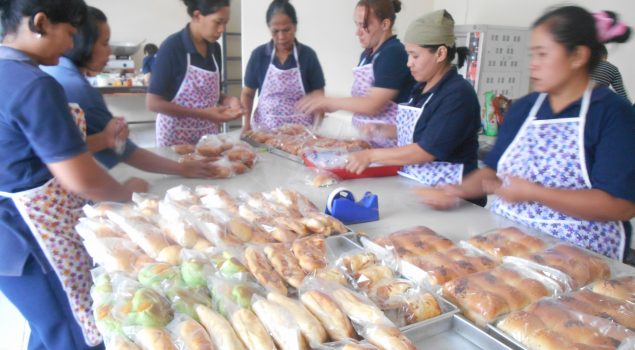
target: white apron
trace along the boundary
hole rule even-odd
[[[295,105],[300,99],[306,95],[305,89],[303,85],[297,49],[295,46],[293,52],[297,67],[286,70],[278,69],[273,63],[275,56],[275,49],[273,50],[270,63],[261,89],[257,108],[255,109],[253,120],[255,129],[268,131],[269,130],[276,129],[287,124],[298,124],[310,127],[313,125],[313,116],[308,114],[298,113],[295,110]]]
[[[406,165],[399,172],[400,175],[417,181],[429,187],[448,185],[460,184],[462,180],[463,170],[463,164],[458,164],[434,161],[422,164]],[[421,108],[404,105],[398,105],[397,124],[397,136],[398,146],[402,147],[413,143],[413,136],[417,122],[426,106],[434,94],[431,94],[424,103]]]
[[[373,87],[375,80],[373,69],[373,62],[378,56],[377,54],[371,63],[366,64],[364,59],[357,68],[356,66],[353,70],[354,81],[352,86],[351,95],[355,97],[366,96],[369,90]],[[398,111],[398,105],[391,100],[387,105],[384,110],[379,113],[375,116],[367,116],[359,114],[354,114],[352,120],[353,124],[357,129],[361,129],[366,125],[370,124],[391,125],[395,125]],[[394,147],[397,143],[397,139],[388,139],[385,137],[379,137],[375,136],[367,140],[373,147],[382,148]]]
[[[220,75],[217,63],[213,55],[212,58],[217,71],[210,71],[191,65],[191,60],[189,52],[187,55],[187,66],[186,73],[177,93],[172,102],[180,106],[193,109],[203,109],[216,106],[220,98]],[[218,124],[212,121],[191,117],[174,117],[161,114],[158,114],[156,124],[156,138],[158,147],[165,147],[180,144],[196,144],[203,135],[210,134],[217,134],[219,130]]]
[[[42,186],[15,193],[0,192],[0,196],[11,198],[22,218],[28,226],[61,283],[72,310],[75,319],[82,331],[85,343],[90,346],[96,346],[102,342],[101,336],[96,327],[92,311],[92,300],[90,294],[92,279],[90,272],[92,261],[85,249],[81,239],[74,228],[78,220],[83,214],[82,207],[86,204],[86,200],[64,189],[54,177]],[[69,104],[74,118],[85,138],[86,132],[86,123],[83,112],[77,104]]]
[[[499,160],[497,175],[504,181],[506,176],[515,176],[549,188],[579,190],[592,188],[585,160],[584,137],[585,124],[592,93],[592,85],[584,93],[580,114],[577,118],[563,118],[548,120],[538,120],[536,116],[547,95],[540,94],[527,119],[510,145]],[[529,202],[507,203],[497,197],[492,205],[493,211],[512,220],[538,229],[558,238],[604,255],[610,258],[622,260],[625,246],[625,231],[621,222],[614,221],[610,222],[581,220],[559,212],[539,203]]]

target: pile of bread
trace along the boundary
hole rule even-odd
[[[625,276],[616,279],[599,281],[592,285],[581,290],[558,297],[540,300],[530,305],[522,311],[513,312],[499,322],[498,327],[523,345],[530,349],[616,349],[630,337],[635,337],[635,276]]]
[[[172,146],[172,150],[180,156],[179,162],[194,161],[192,160],[208,162],[213,168],[214,172],[214,178],[227,178],[244,173],[251,169],[254,165],[257,157],[255,151],[249,144],[232,138],[225,135],[204,135],[196,145],[184,144],[176,145]]]
[[[337,149],[341,150],[354,151],[371,148],[367,142],[362,140],[338,140],[317,135],[311,132],[305,126],[294,124],[290,124],[269,132],[251,130],[242,135],[243,138],[248,139],[260,144],[264,144],[269,146],[300,157],[304,155],[306,149],[310,149],[333,150]]]

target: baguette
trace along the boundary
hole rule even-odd
[[[342,311],[336,303],[327,295],[315,290],[311,290],[301,295],[301,301],[314,316],[321,322],[331,339],[338,341],[351,338],[355,338],[355,333],[349,319]]]
[[[301,302],[276,293],[268,293],[267,299],[280,305],[289,311],[299,326],[302,333],[312,346],[324,343],[328,338],[326,331],[318,319],[309,312]]]

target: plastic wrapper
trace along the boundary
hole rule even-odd
[[[216,272],[216,268],[212,264],[205,254],[199,252],[186,250],[181,252],[182,263],[180,267],[182,280],[184,281],[186,286],[191,288],[206,287],[210,278],[214,276]]]
[[[110,275],[105,268],[101,267],[97,267],[91,270],[91,274],[93,285],[90,292],[93,304],[97,305],[108,301],[113,293],[113,289]]]
[[[345,167],[349,156],[350,152],[344,149],[332,150],[319,150],[314,149],[306,151],[305,156],[316,168],[321,169],[341,169]]]
[[[104,339],[105,346],[107,350],[143,350],[134,343],[134,342],[124,335],[118,335],[108,339],[109,340]]]
[[[198,162],[202,162],[211,163],[216,161],[220,159],[221,158],[220,156],[208,157],[195,153],[191,153],[189,154],[182,155],[177,159],[178,163],[190,162],[194,161]]]
[[[327,266],[326,257],[325,239],[319,236],[310,236],[294,241],[292,245],[292,250],[300,265],[306,273],[312,273]]]
[[[197,226],[197,222],[191,216],[183,207],[174,204],[168,201],[161,201],[158,206],[160,217],[159,224],[168,237],[173,241],[185,248],[192,248],[198,241],[202,234]]]
[[[563,284],[569,289],[573,290],[578,289],[590,283],[611,277],[611,272],[609,264],[605,260],[605,258],[595,254],[586,252],[582,249],[566,244],[561,243],[549,248],[525,257],[536,270],[546,275]]]
[[[200,205],[200,199],[192,189],[188,187],[183,185],[178,186],[174,187],[167,190],[164,199],[169,202],[177,204],[185,208],[188,208],[196,205]]]
[[[547,247],[547,243],[541,239],[532,235],[525,233],[514,227],[508,227],[494,230],[471,238],[465,242],[475,249],[482,251],[494,259],[501,261],[504,256],[508,256],[525,257],[531,254],[542,250]]]
[[[134,192],[132,196],[132,201],[135,203],[138,210],[146,215],[157,215],[159,208],[159,203],[161,199],[159,196],[153,194],[147,193],[138,193]]]
[[[233,350],[247,350],[229,322],[225,318],[215,311],[210,308],[201,305],[197,305],[196,309],[200,322],[208,332],[216,349]]]
[[[266,290],[255,282],[230,280],[216,277],[210,280],[210,288],[213,299],[213,303],[217,311],[224,316],[228,317],[236,310],[242,308],[251,308],[252,296],[255,294],[266,295]]]
[[[346,341],[341,341],[323,344],[314,348],[320,350],[377,350],[378,348],[373,345],[365,343],[361,343],[357,341],[353,340],[344,340]]]
[[[275,350],[277,349],[273,339],[270,335],[265,327],[260,320],[252,310],[248,308],[239,308],[232,312],[229,318],[231,324],[239,337],[248,349],[261,350]]]
[[[179,145],[174,145],[170,147],[176,154],[181,155],[185,155],[193,153],[197,150],[195,145],[187,144],[177,144]]]
[[[155,350],[159,349],[164,350],[177,350],[177,348],[173,342],[168,331],[164,328],[160,327],[134,327],[136,328],[131,328],[130,333],[134,332],[133,340],[142,349],[146,350],[147,349]]]
[[[121,238],[126,237],[126,234],[111,221],[104,217],[96,217],[92,218],[80,218],[78,223],[74,228],[83,240],[88,240],[101,238],[114,237]]]
[[[411,258],[444,251],[455,247],[454,243],[448,239],[439,235],[429,228],[422,226],[418,226],[398,231],[372,241],[378,245],[387,249],[392,250],[401,258],[407,260]]]
[[[244,142],[236,143],[233,148],[225,152],[227,159],[233,162],[239,162],[243,164],[248,168],[252,168],[258,158],[256,152],[251,146]]]
[[[82,209],[87,218],[105,218],[107,211],[111,211],[114,210],[119,211],[132,210],[132,205],[128,204],[124,204],[116,202],[108,202],[106,201],[104,202],[95,203],[94,205],[86,204]]]
[[[270,192],[263,193],[266,199],[276,202],[283,205],[291,210],[296,211],[296,210],[305,215],[311,212],[318,212],[320,211],[307,197],[296,191],[285,190],[278,188]]]
[[[157,262],[162,262],[167,263],[173,265],[180,265],[182,261],[181,260],[181,251],[184,249],[179,245],[171,245],[162,249],[156,259]]]
[[[153,262],[151,258],[140,251],[135,243],[126,238],[111,238],[96,238],[83,241],[88,254],[92,257],[93,262],[103,267],[109,272],[114,272],[118,271],[127,273],[131,275],[136,275],[137,270],[145,264]]]
[[[282,244],[271,244],[264,247],[263,250],[272,267],[283,279],[287,283],[291,286],[297,288],[300,286],[303,281],[306,274],[301,267],[297,258],[293,254],[289,246]]]
[[[175,344],[178,349],[187,350],[209,350],[213,349],[213,344],[211,338],[203,326],[195,320],[188,316],[181,314],[177,314],[170,324],[168,324],[166,328],[170,334],[174,344]]]
[[[196,146],[196,153],[208,157],[220,156],[224,152],[232,148],[233,147],[232,143],[225,139],[217,135],[204,135],[198,142]]]
[[[137,277],[138,280],[143,286],[160,290],[164,290],[163,285],[171,285],[175,283],[181,283],[181,274],[178,267],[165,263],[153,263],[145,266],[139,270]]]
[[[350,275],[356,287],[364,291],[368,291],[383,280],[391,280],[395,278],[398,267],[396,259],[390,255],[379,255],[368,250],[364,251],[352,252],[341,256],[335,263]]]
[[[594,349],[616,349],[622,343],[629,341],[635,334],[634,332],[610,320],[580,312],[560,303],[559,299],[543,299],[528,306],[525,310],[512,313],[504,318],[497,324],[499,328],[529,349],[571,349],[575,348]]]
[[[321,279],[339,284],[343,286],[348,286],[349,284],[347,276],[341,269],[335,266],[326,266],[325,268],[318,270],[314,271],[311,275]]]
[[[173,312],[187,315],[192,318],[198,321],[198,316],[195,310],[196,305],[203,305],[208,307],[212,307],[212,299],[209,291],[207,287],[202,287],[192,288],[183,286],[179,283],[173,283],[164,285],[165,295],[170,301]]]
[[[209,210],[198,206],[190,208],[189,212],[196,221],[200,231],[206,240],[216,247],[224,247],[241,245],[243,242],[239,237],[233,234],[228,227],[228,224],[232,217],[230,214],[222,211],[213,209]]]
[[[253,277],[249,271],[242,257],[243,256],[242,249],[238,248],[237,249],[225,248],[224,249],[218,248],[211,248],[204,252],[216,270],[215,276],[226,279],[245,282],[254,281]]]
[[[306,174],[304,177],[304,183],[309,186],[317,188],[323,188],[332,186],[338,184],[341,180],[338,176],[331,172],[327,170],[319,169],[310,169],[310,168],[306,170]]]
[[[156,258],[163,248],[167,247],[169,244],[163,233],[159,228],[146,218],[142,216],[138,213],[130,210],[109,210],[107,213],[108,218],[120,227],[133,242],[139,246],[146,254],[152,258]]]
[[[616,299],[595,293],[589,290],[580,290],[557,297],[558,302],[571,309],[591,315],[611,320],[627,328],[635,330],[635,305],[622,300]]]
[[[216,186],[210,185],[200,185],[195,188],[195,193],[201,198],[201,202],[204,207],[212,209],[219,209],[235,214],[238,210],[238,205],[234,198],[226,191]]]
[[[147,327],[163,327],[169,323],[173,317],[173,313],[169,301],[159,292],[151,288],[142,287],[136,291],[131,300],[126,302],[125,308],[130,308],[124,323],[127,325],[135,325]]]
[[[254,312],[271,335],[280,350],[300,350],[309,349],[308,345],[297,323],[289,311],[281,305],[270,301],[258,295],[252,296],[252,308]]]
[[[315,347],[320,344],[324,343],[328,339],[328,334],[318,319],[299,301],[282,295],[277,293],[270,293],[266,295],[268,301],[278,304],[289,312],[298,326],[311,347]]]
[[[268,289],[287,296],[288,291],[287,287],[282,277],[273,267],[262,250],[254,246],[248,246],[244,252],[244,259],[249,270],[259,283]]]
[[[626,275],[607,280],[598,281],[589,287],[593,292],[617,299],[629,302],[635,305],[635,276]]]
[[[447,282],[443,287],[443,295],[462,310],[464,315],[479,325],[484,325],[509,312],[520,310],[531,303],[541,298],[556,294],[560,292],[559,286],[549,279],[525,267],[508,264],[503,264],[495,269],[470,275]]]

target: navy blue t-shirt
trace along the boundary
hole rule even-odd
[[[359,65],[373,63],[373,69],[375,80],[374,87],[398,90],[398,94],[392,101],[399,103],[407,102],[411,91],[416,82],[412,76],[407,65],[408,56],[404,46],[395,35],[386,40],[374,53],[367,49],[360,55]]]
[[[176,96],[187,71],[187,55],[189,54],[193,66],[210,71],[216,71],[221,72],[222,68],[221,54],[221,50],[220,46],[217,42],[208,44],[208,51],[205,57],[201,56],[196,49],[191,37],[188,24],[184,29],[169,36],[161,45],[156,55],[152,68],[152,75],[148,92],[162,97],[169,102]],[[218,66],[216,67],[214,60]]]
[[[421,148],[435,157],[438,161],[464,164],[464,175],[476,169],[478,164],[478,134],[480,126],[480,105],[474,89],[464,78],[457,73],[456,69],[452,68],[430,91],[422,94],[425,83],[417,84],[413,90],[409,105],[421,108],[428,101],[415,127],[413,142],[418,144]]]
[[[606,87],[596,87],[593,92],[584,130],[584,145],[587,170],[593,188],[602,190],[615,197],[630,201],[635,203],[635,111],[628,102]],[[533,93],[514,102],[505,117],[505,121],[501,126],[497,140],[495,145],[485,160],[486,165],[495,170],[502,155],[511,143],[529,115],[530,111],[538,97],[539,93]],[[547,97],[538,111],[537,119],[546,120],[579,116],[581,105],[581,99],[573,103],[558,113],[554,113]],[[630,222],[624,222],[628,237],[631,232]]]
[[[151,56],[146,56],[143,58],[142,65],[142,73],[144,74],[151,73],[152,71],[153,64],[155,59],[155,55],[149,55]]]
[[[86,152],[86,146],[70,112],[63,88],[50,76],[42,71],[25,55],[19,51],[6,47],[0,47],[0,76],[2,80],[0,87],[0,191],[12,193],[34,188],[44,184],[53,177],[46,164],[67,160]],[[25,263],[30,254],[34,254],[39,261],[45,259],[27,225],[21,218],[11,199],[0,196],[0,267],[0,275],[21,275]]]
[[[296,45],[304,89],[307,94],[313,91],[323,89],[325,86],[324,74],[316,53],[313,49],[296,41]],[[267,71],[271,62],[273,47],[273,41],[260,46],[253,50],[247,65],[244,78],[245,85],[250,88],[259,91],[263,85]],[[286,70],[297,67],[297,61],[292,53],[284,63],[279,62],[278,57],[274,58],[273,63],[275,67],[282,70]]]
[[[103,131],[113,117],[108,109],[103,97],[98,90],[91,86],[87,80],[70,59],[62,57],[58,66],[42,66],[41,69],[55,78],[62,86],[69,102],[77,103],[84,111],[87,124],[87,134],[92,135]],[[124,152],[121,156],[117,155],[112,149],[103,150],[94,154],[96,159],[108,168],[112,168],[120,162],[125,160],[138,148],[132,141],[127,140],[126,146]]]

